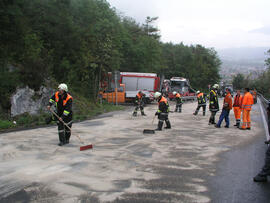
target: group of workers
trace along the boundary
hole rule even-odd
[[[224,99],[222,110],[218,123],[215,123],[215,118],[216,114],[219,110],[219,105],[217,93],[219,87],[216,83],[211,89],[209,97],[209,109],[211,113],[209,120],[209,125],[215,124],[215,127],[220,128],[221,124],[224,118],[226,123],[225,127],[229,129],[229,114],[231,109],[233,108],[236,121],[235,126],[242,130],[251,130],[250,112],[253,104],[253,95],[249,92],[249,88],[245,88],[244,96],[243,94],[242,96],[239,89],[236,94],[232,105],[232,97],[230,89],[226,88],[226,95]],[[47,122],[48,123],[52,120],[57,120],[59,140],[59,147],[69,143],[70,135],[71,137],[72,117],[72,104],[73,98],[68,92],[68,88],[66,84],[63,83],[58,86],[58,91],[53,94],[49,101],[48,110],[52,111],[51,109],[52,105],[56,106],[55,114],[58,116],[52,115]],[[166,125],[165,129],[171,129],[171,124],[168,117],[170,111],[169,108],[169,104],[167,100],[160,92],[155,92],[154,97],[158,102],[158,109],[155,115],[159,119],[157,131],[161,131],[165,120]],[[266,153],[265,164],[261,171],[253,180],[257,182],[267,182],[267,176],[270,175],[270,146]],[[197,97],[198,105],[193,115],[197,115],[202,106],[203,111],[203,116],[205,116],[206,110],[206,104],[207,96],[203,92],[197,91]],[[136,106],[132,116],[137,116],[137,111],[140,109],[142,116],[147,116],[144,112],[144,94],[139,90],[135,102]],[[182,99],[180,94],[176,92],[172,92],[176,100],[176,105],[175,112],[182,112]],[[242,113],[242,125],[240,128],[241,115]],[[270,105],[268,108],[268,114],[270,111]]]
[[[229,114],[233,107],[236,123],[237,124],[233,125],[242,130],[250,130],[251,128],[250,112],[253,104],[254,104],[253,97],[250,92],[249,88],[245,88],[245,91],[243,97],[241,94],[240,90],[237,90],[237,92],[234,98],[234,102],[233,103],[233,98],[231,94],[231,90],[228,88],[226,88],[226,95],[223,102],[222,111],[220,115],[219,119],[217,123],[215,122],[215,118],[216,114],[219,110],[219,104],[218,100],[217,89],[219,88],[218,84],[215,84],[211,89],[209,97],[209,109],[211,113],[209,120],[209,125],[215,125],[215,127],[220,128],[222,122],[225,118],[225,124],[226,122],[225,128],[229,128],[230,123],[229,118]],[[194,114],[195,115],[197,115],[201,106],[203,109],[203,114],[205,117],[206,105],[206,100],[207,96],[203,93],[197,90],[197,94],[198,106]],[[242,126],[240,126],[241,120],[241,113],[242,115]]]

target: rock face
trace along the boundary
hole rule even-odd
[[[34,114],[38,114],[41,110],[45,110],[48,103],[49,99],[53,93],[53,90],[42,86],[39,91],[36,91],[36,92],[28,87],[17,89],[17,91],[12,95],[11,100],[11,115],[12,117],[25,113]]]

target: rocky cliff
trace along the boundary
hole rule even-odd
[[[16,90],[15,94],[12,95],[11,100],[11,115],[12,117],[25,113],[33,114],[37,114],[42,110],[46,110],[46,107],[48,103],[49,99],[53,93],[53,92],[54,91],[43,86],[41,87],[40,87],[39,91],[35,91],[29,88],[30,87],[21,88]]]

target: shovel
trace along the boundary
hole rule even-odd
[[[80,146],[80,151],[83,151],[88,149],[92,149],[93,147],[93,145],[92,144],[86,145],[83,143],[85,143],[81,138],[79,135],[75,134],[74,134],[79,140],[82,144],[84,144],[84,146]],[[50,109],[50,112],[53,113],[54,116],[56,116],[58,120],[62,122],[70,131],[71,133],[71,128],[62,120],[60,120],[60,118],[54,111]]]
[[[143,132],[143,134],[155,134],[155,130],[148,129],[144,129]],[[155,117],[156,117],[156,115],[153,117],[152,124],[153,125]]]

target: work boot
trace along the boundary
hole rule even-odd
[[[169,120],[166,120],[168,121],[164,121],[166,122],[166,126],[165,129],[171,129],[171,125]]]
[[[263,176],[259,174],[253,178],[253,181],[256,182],[267,182],[267,176]]]
[[[164,121],[159,121],[158,126],[158,128],[154,130],[158,131],[161,131],[162,130],[163,122]]]
[[[146,115],[142,110],[141,114],[142,116],[146,116]]]
[[[58,146],[63,146],[65,144],[63,142],[59,142]]]

